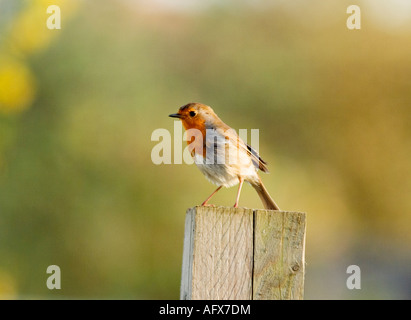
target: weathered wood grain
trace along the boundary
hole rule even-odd
[[[305,213],[225,207],[204,207],[198,206],[187,210],[186,214],[180,299],[210,299],[223,300],[238,299],[242,300],[257,299],[303,299],[305,234]]]
[[[254,260],[253,283],[253,300],[303,299],[304,285],[305,262],[304,258],[305,252],[305,237],[306,221],[304,213],[266,210],[255,210],[254,240]]]
[[[193,240],[191,257],[185,255],[183,265],[188,263],[191,258],[191,279],[184,274],[185,281],[189,281],[181,293],[182,298],[191,299],[222,299],[226,300],[235,299],[252,299],[253,235],[253,210],[243,208],[213,207],[196,207],[188,211],[189,216],[194,216]],[[190,241],[186,241],[188,247]]]
[[[191,208],[186,211],[185,226],[185,231],[183,249],[182,275],[180,291],[180,300],[187,300],[191,299],[192,270],[193,258],[194,237],[195,223],[195,218],[196,208]]]

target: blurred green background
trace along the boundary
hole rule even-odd
[[[411,299],[411,125],[411,6],[409,1],[355,1],[361,7],[362,29],[351,31],[346,26],[348,1],[226,1],[223,5],[216,1],[80,0],[0,0],[0,298],[65,298],[178,299],[182,256],[185,210],[202,202],[214,189],[194,165],[153,165],[150,150],[158,143],[151,140],[151,133],[158,128],[173,130],[173,120],[166,116],[188,102],[196,101],[211,105],[221,118],[235,129],[260,129],[260,154],[269,163],[270,173],[261,177],[281,209],[308,212],[305,298],[310,299]],[[50,291],[46,286],[46,267],[54,264],[61,267],[62,289]],[[52,4],[61,6],[62,30],[48,30],[46,8]],[[347,290],[348,265],[358,265],[361,269],[361,290]],[[262,207],[258,197],[252,188],[245,186],[239,206]],[[214,204],[233,205],[236,187],[217,193]]]

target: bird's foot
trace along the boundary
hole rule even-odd
[[[202,206],[213,207],[215,207],[215,205],[211,204],[206,203],[208,202],[204,202],[200,205]]]

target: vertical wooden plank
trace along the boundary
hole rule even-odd
[[[181,279],[180,294],[180,300],[190,300],[191,298],[192,271],[193,255],[194,238],[195,222],[195,218],[196,208],[191,208],[187,210],[185,220],[185,229],[183,250],[182,273]]]
[[[243,299],[252,299],[253,240],[253,210],[244,208],[212,207],[196,207],[192,268],[192,284],[191,299],[216,299],[220,300]]]
[[[254,241],[254,260],[253,283],[253,299],[258,300],[291,299],[303,299],[303,294],[305,263],[304,257],[305,253],[305,239],[306,217],[305,213],[264,210],[255,210]]]

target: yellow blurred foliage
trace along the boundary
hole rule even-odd
[[[9,113],[19,112],[26,109],[33,101],[35,94],[35,79],[27,66],[16,59],[9,57],[0,57],[0,112],[8,114]]]
[[[78,4],[77,0],[66,1],[60,0],[33,0],[26,2],[26,6],[23,9],[15,18],[10,20],[11,24],[10,33],[5,37],[9,46],[0,48],[0,112],[6,114],[20,112],[28,108],[34,100],[36,89],[34,77],[22,58],[35,53],[47,47],[53,38],[59,34],[59,31],[47,29],[47,19],[51,15],[47,13],[47,8],[51,5],[56,5],[60,7],[63,23],[75,10]],[[20,59],[13,58],[14,55],[19,56]]]
[[[0,270],[0,300],[11,299],[15,299],[17,295],[17,288],[15,280],[11,277],[11,275],[7,273],[2,270]]]
[[[26,9],[22,11],[18,17],[14,20],[10,38],[11,38],[13,44],[24,54],[30,54],[38,51],[48,46],[53,37],[59,34],[54,30],[49,30],[46,24],[47,20],[50,15],[47,12],[48,6],[53,5],[59,6],[61,10],[62,21],[64,21],[74,10],[77,7],[78,1],[49,0],[34,0],[28,2]]]

